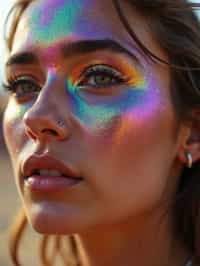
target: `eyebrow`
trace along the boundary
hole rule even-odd
[[[65,44],[61,45],[61,54],[62,54],[64,58],[74,55],[81,54],[85,54],[103,50],[109,50],[112,52],[118,53],[122,53],[127,55],[137,62],[140,63],[138,59],[135,54],[130,51],[117,42],[109,39],[104,39],[102,40],[86,40],[74,42],[69,44]],[[6,67],[16,64],[22,65],[35,64],[39,63],[39,59],[35,53],[33,52],[29,52],[25,51],[13,55],[10,57],[6,63]]]

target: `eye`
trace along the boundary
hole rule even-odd
[[[37,83],[37,81],[31,77],[27,76],[22,76],[8,82],[8,84],[3,84],[4,88],[8,91],[9,91],[17,98],[19,98],[29,96],[39,92],[41,88],[40,87]]]
[[[77,85],[83,87],[87,86],[92,87],[106,87],[110,86],[117,85],[127,82],[127,78],[123,76],[124,75],[117,70],[109,66],[105,65],[95,65],[86,69],[82,75],[81,76]]]

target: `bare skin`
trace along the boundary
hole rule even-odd
[[[173,238],[168,230],[168,225],[160,224],[158,220],[154,222],[153,221],[152,217],[150,218],[133,229],[131,225],[124,225],[125,229],[124,231],[121,224],[121,231],[113,226],[109,230],[98,232],[100,234],[88,233],[75,236],[78,241],[80,249],[80,258],[84,266],[92,266],[115,265],[119,266],[124,265],[136,265],[153,266],[184,265],[190,256],[185,248],[177,241]],[[124,234],[125,230],[127,230],[127,234]]]
[[[173,233],[173,219],[170,207],[171,200],[175,193],[181,170],[186,160],[184,155],[190,130],[186,125],[177,122],[170,94],[170,74],[167,66],[150,62],[137,48],[121,23],[111,2],[94,0],[58,1],[57,5],[52,0],[40,0],[30,6],[22,17],[15,36],[11,53],[12,58],[24,52],[31,53],[31,59],[27,64],[21,60],[9,60],[7,66],[7,79],[18,81],[13,86],[15,91],[10,97],[4,120],[4,132],[14,169],[17,187],[30,223],[37,232],[47,234],[74,234],[80,247],[80,255],[83,266],[120,266],[124,265],[151,266],[183,266],[188,256],[188,252]],[[33,155],[37,157],[47,155],[57,159],[65,166],[69,167],[79,176],[83,177],[83,181],[74,186],[56,191],[46,192],[33,189],[27,184],[24,171],[28,158]],[[138,37],[158,56],[167,59],[167,55],[159,48],[143,17],[127,5],[123,6]],[[117,42],[135,56],[119,52],[112,48],[99,48],[89,52],[75,49],[69,50],[73,43],[80,45],[80,41],[109,40]],[[105,71],[99,75],[85,74],[90,65],[113,68],[111,74],[107,75]],[[66,48],[63,56],[63,44]],[[28,92],[24,86],[28,85]],[[113,71],[118,76],[113,76]],[[195,160],[199,159],[197,154]]]

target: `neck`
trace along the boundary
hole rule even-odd
[[[162,220],[160,215],[148,215],[133,224],[129,222],[134,220],[130,218],[128,222],[122,223],[108,227],[81,234],[75,236],[78,247],[81,265],[86,266],[122,266],[124,265],[131,266],[135,265],[140,266],[184,266],[188,257],[188,254],[186,250],[180,242],[174,238],[172,227],[172,223],[170,221],[170,217],[166,215]]]

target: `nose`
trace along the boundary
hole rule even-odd
[[[67,139],[70,135],[70,126],[68,112],[66,107],[64,113],[61,107],[62,103],[58,102],[63,100],[63,96],[60,96],[58,90],[65,84],[63,84],[55,79],[47,83],[41,90],[35,102],[25,114],[23,120],[25,128],[25,132],[29,137],[35,141],[63,140]]]

